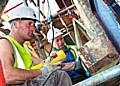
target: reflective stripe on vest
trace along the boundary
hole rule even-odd
[[[11,44],[13,48],[14,56],[15,61],[14,66],[15,67],[23,69],[25,69],[29,70],[32,65],[32,58],[28,51],[23,48],[18,42],[11,37],[9,36],[5,37],[8,39]]]
[[[73,55],[75,59],[77,59],[76,50],[77,50],[77,46],[73,45],[74,46],[70,45],[66,45],[66,47],[70,49],[70,51]]]
[[[25,66],[20,54],[18,50],[13,42],[14,41],[12,41],[7,37],[10,42],[11,43],[14,50],[14,53],[16,57],[17,65],[16,64],[17,68],[25,69]]]

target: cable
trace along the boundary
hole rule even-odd
[[[49,57],[50,55],[50,54],[52,51],[53,44],[54,38],[54,31],[53,26],[52,24],[52,29],[53,37],[51,47],[49,53]]]
[[[42,32],[45,26],[45,22],[44,21],[45,21],[45,17],[43,16],[41,17],[43,17],[42,21],[44,22],[42,23],[41,21],[42,27],[41,25],[42,30]],[[44,14],[44,6],[45,0],[43,0],[42,3],[42,11]]]
[[[47,3],[48,3],[48,12],[50,12],[50,19],[52,19],[51,8],[50,8],[49,0],[47,0]],[[48,14],[49,14],[49,13]]]
[[[48,7],[50,14],[51,23],[53,23],[53,18],[51,12],[49,1],[47,0],[48,6]],[[53,24],[52,27],[53,37],[51,47],[49,53],[49,57],[51,52],[52,51],[54,38],[54,33]]]
[[[25,6],[28,6],[27,0],[23,0]]]
[[[41,86],[45,86],[45,85],[47,81],[53,73],[57,71],[58,70],[55,70],[50,73],[42,84]]]

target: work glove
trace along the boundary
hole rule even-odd
[[[42,68],[41,69],[42,75],[44,75],[48,73],[52,72],[61,68],[61,66],[58,66],[62,63],[61,62],[51,63],[50,60],[51,57],[48,57],[45,61],[45,62]]]

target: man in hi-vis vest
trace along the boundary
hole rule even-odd
[[[62,64],[62,68],[61,69],[65,71],[67,71],[67,72],[72,80],[73,85],[74,84],[81,81],[82,80],[86,79],[87,77],[86,72],[83,67],[79,59],[81,58],[78,58],[76,54],[77,48],[77,46],[75,45],[65,45],[65,42],[61,31],[57,28],[52,28],[54,29],[50,29],[47,34],[47,38],[49,43],[53,44],[53,51],[57,52],[56,53],[60,51],[61,50],[63,50],[66,55],[66,57],[63,62]]]
[[[17,86],[25,83],[26,81],[26,85],[29,84],[29,86],[41,86],[41,85],[44,81],[46,76],[45,75],[59,68],[59,66],[50,63],[50,59],[46,59],[44,64],[42,68],[41,69],[31,70],[31,68],[34,64],[33,63],[33,59],[29,52],[24,48],[23,48],[22,44],[26,41],[28,41],[34,38],[35,27],[35,23],[37,20],[34,12],[31,8],[26,6],[21,6],[23,7],[19,7],[12,10],[9,16],[9,20],[11,27],[11,31],[9,35],[0,39],[0,58],[2,65],[5,78],[6,84],[11,86],[12,84],[13,86],[17,85]],[[49,79],[48,79],[44,86],[71,86],[71,81],[69,77],[66,72],[62,71],[57,71],[50,77],[54,77]],[[37,80],[36,78],[37,76]],[[33,83],[32,81],[33,79]],[[37,81],[39,82],[36,82]]]

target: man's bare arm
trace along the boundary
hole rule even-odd
[[[42,74],[40,70],[33,70],[29,71],[27,70],[16,68],[13,67],[14,61],[13,52],[12,47],[9,42],[5,39],[1,39],[0,41],[0,45],[3,45],[1,46],[0,47],[0,58],[2,65],[5,78],[7,84],[17,84],[22,83],[26,80],[30,79]]]

